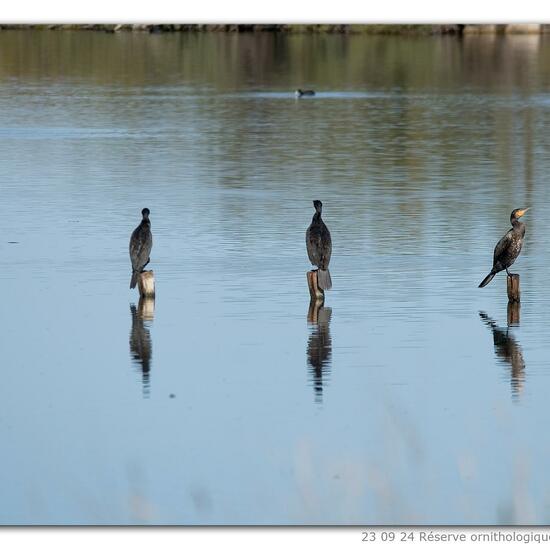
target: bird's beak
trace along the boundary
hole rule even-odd
[[[517,216],[518,218],[523,216],[530,208],[530,207],[519,211],[517,214]]]

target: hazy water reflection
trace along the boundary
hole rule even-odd
[[[152,361],[152,341],[150,333],[149,324],[154,318],[154,299],[141,297],[137,309],[134,303],[130,305],[132,321],[129,344],[130,344],[130,351],[133,363],[138,367],[142,376],[143,397],[149,397],[150,391],[150,373]]]
[[[504,329],[499,327],[495,321],[484,312],[480,312],[479,314],[484,323],[492,330],[495,353],[501,362],[510,367],[509,378],[513,397],[518,399],[524,387],[525,381],[525,363],[523,357],[521,346],[517,343],[516,339],[510,331],[510,326],[519,326],[519,315],[520,303],[508,303],[508,326]]]
[[[308,322],[311,327],[307,348],[307,359],[316,403],[322,403],[323,394],[323,390],[327,385],[330,377],[332,353],[332,341],[330,333],[330,321],[332,313],[332,309],[323,306],[321,302],[311,301],[308,313]]]
[[[169,34],[1,31],[0,36],[0,211],[3,300],[0,316],[3,360],[0,412],[1,523],[377,524],[549,523],[550,443],[544,435],[548,423],[550,288],[549,202],[550,144],[550,43],[546,37],[387,37],[257,34]],[[323,306],[306,322],[309,295],[304,274],[310,267],[303,242],[314,198],[322,200],[333,243],[332,286]],[[521,274],[521,312],[507,312],[506,279],[501,273],[484,290],[476,287],[490,267],[494,245],[508,228],[512,208],[530,206],[524,248],[513,269]],[[130,233],[143,206],[154,212],[155,243],[150,257],[158,291],[153,313],[128,289]],[[295,88],[315,88],[316,97],[296,101]]]

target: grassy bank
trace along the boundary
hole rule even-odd
[[[550,25],[538,24],[395,24],[110,24],[102,23],[100,24],[0,24],[0,30],[17,29],[88,30],[107,32],[147,32],[151,33],[174,32],[277,32],[300,33],[335,33],[358,34],[391,35],[478,34],[482,33],[503,34],[529,34],[550,32]]]
[[[405,24],[401,25],[395,24],[27,24],[23,25],[7,24],[0,24],[0,29],[29,29],[76,30],[91,30],[109,32],[131,31],[152,32],[272,32],[309,33],[352,33],[375,34],[434,34],[461,33],[463,25],[417,25]]]

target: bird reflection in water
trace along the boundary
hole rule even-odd
[[[509,332],[510,326],[519,325],[519,303],[509,303],[507,315],[508,317],[508,326],[504,329],[499,327],[495,321],[484,312],[478,312],[484,323],[492,330],[495,353],[502,363],[509,365],[511,369],[510,374],[512,394],[513,398],[518,398],[523,389],[525,378],[525,363],[523,357],[521,348],[512,334]]]
[[[154,298],[140,298],[137,309],[134,303],[130,305],[132,320],[129,342],[132,361],[140,370],[142,374],[142,389],[144,398],[148,398],[150,393],[150,375],[152,352],[152,342],[148,322],[154,319]]]
[[[330,374],[332,354],[332,342],[330,334],[330,322],[332,310],[323,306],[323,302],[317,302],[311,301],[308,313],[308,322],[312,329],[309,337],[307,349],[307,360],[309,369],[309,373],[312,379],[316,403],[322,403],[323,387],[323,382],[326,382]]]

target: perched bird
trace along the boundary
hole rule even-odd
[[[490,272],[479,285],[479,288],[486,286],[493,278],[497,273],[505,269],[510,276],[508,268],[515,262],[521,251],[525,233],[525,224],[518,220],[527,212],[528,208],[525,209],[515,209],[511,212],[510,219],[512,227],[500,240],[497,244],[494,250],[493,262],[493,266]]]
[[[307,96],[313,96],[315,95],[315,91],[311,90],[306,90],[298,89],[295,91],[295,95],[298,97]]]
[[[327,227],[321,218],[322,210],[322,202],[314,199],[313,203],[316,211],[314,215],[311,223],[306,232],[306,244],[308,256],[312,264],[318,267],[317,277],[319,288],[323,290],[331,289],[332,285],[329,269],[328,270],[332,249],[331,236]]]
[[[151,226],[149,218],[150,211],[147,207],[142,210],[142,218],[141,222],[132,233],[129,245],[129,251],[132,267],[132,275],[130,284],[130,288],[135,288],[138,276],[143,270],[150,260],[150,254],[152,247],[152,239]]]

